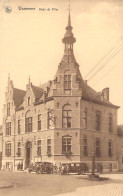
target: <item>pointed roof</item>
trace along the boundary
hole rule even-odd
[[[69,11],[68,22],[68,26],[71,26],[71,20],[70,13]]]
[[[69,12],[68,19],[68,24],[66,28],[66,32],[63,39],[62,40],[63,43],[69,43],[70,42],[72,44],[76,42],[76,38],[75,40],[74,36],[72,32],[72,28],[73,29],[71,25],[71,19],[70,14]]]
[[[14,88],[13,91],[13,97],[14,103],[16,107],[17,109],[23,101],[23,99],[26,93],[26,91],[20,89]]]
[[[35,101],[38,101],[42,95],[43,93],[43,89],[39,87],[32,85],[32,89],[35,97]]]

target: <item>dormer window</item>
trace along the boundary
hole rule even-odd
[[[31,104],[30,97],[28,97],[28,106]]]

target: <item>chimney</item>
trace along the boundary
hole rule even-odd
[[[109,101],[109,88],[107,88],[109,87],[105,88],[102,90],[102,94],[103,100],[105,100]]]

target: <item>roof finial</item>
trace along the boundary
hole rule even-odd
[[[70,2],[71,4],[70,0],[69,0],[68,7],[69,14],[68,19],[68,26],[71,26],[71,21],[70,14],[71,6]]]
[[[70,0],[69,0],[68,7],[69,13],[70,15],[71,6],[70,2],[71,4]]]

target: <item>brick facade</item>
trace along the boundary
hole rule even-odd
[[[29,80],[29,82],[26,87],[26,91],[14,88],[13,82],[8,78],[8,86],[6,92],[6,97],[3,112],[3,142],[2,169],[9,169],[9,165],[16,170],[19,162],[24,164],[23,165],[24,170],[30,162],[45,161],[51,162],[58,165],[62,162],[85,162],[91,171],[92,157],[93,152],[97,153],[96,158],[96,166],[100,163],[103,165],[104,170],[118,170],[118,150],[117,145],[118,141],[117,132],[117,111],[118,107],[109,102],[109,92],[108,88],[104,89],[101,93],[98,93],[88,86],[82,78],[79,68],[79,66],[75,59],[73,51],[73,45],[76,40],[73,35],[71,25],[70,16],[69,14],[68,25],[66,28],[66,33],[62,41],[65,45],[64,55],[59,65],[53,81],[50,81],[46,84],[39,87],[34,86]]]

